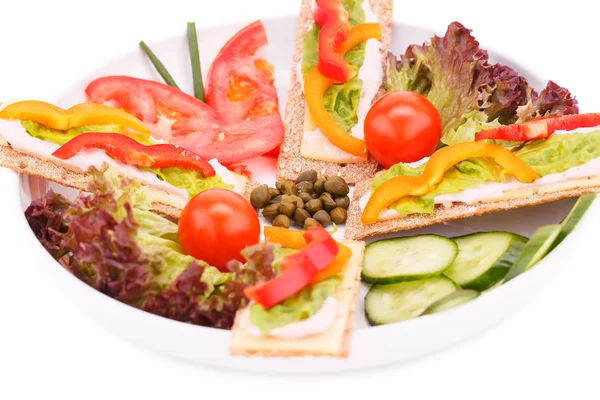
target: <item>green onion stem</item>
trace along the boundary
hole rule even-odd
[[[142,49],[165,82],[168,85],[179,89],[179,87],[174,80],[164,65],[147,45],[143,40],[139,44]]]
[[[187,33],[193,78],[194,96],[201,101],[205,101],[205,92],[203,82],[198,43],[197,36],[196,27],[194,22],[188,22],[187,27]]]

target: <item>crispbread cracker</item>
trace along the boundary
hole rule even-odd
[[[229,350],[232,355],[273,357],[311,356],[327,356],[341,358],[347,357],[349,353],[351,337],[354,327],[354,319],[357,303],[357,297],[360,284],[360,275],[365,246],[364,242],[341,241],[354,252],[347,265],[344,276],[334,295],[338,304],[336,319],[332,327],[325,333],[298,339],[285,340],[248,334],[242,327],[249,316],[249,309],[239,310],[232,331],[232,337]]]
[[[306,104],[302,88],[298,81],[297,72],[297,66],[302,56],[302,44],[304,36],[310,29],[314,21],[312,9],[312,0],[303,0],[301,8],[292,64],[290,81],[284,119],[286,130],[285,138],[282,145],[277,165],[277,179],[293,179],[302,171],[314,169],[321,175],[337,175],[343,177],[350,185],[372,177],[376,171],[378,166],[377,162],[370,156],[368,162],[356,163],[335,163],[309,159],[302,157],[301,152],[301,146],[304,129]],[[386,54],[390,46],[392,22],[392,10],[393,0],[365,0],[370,2],[371,8],[378,18],[382,28],[381,51],[384,56],[382,60],[382,68],[387,69],[387,59]],[[378,95],[384,94],[382,89]]]
[[[595,177],[575,180],[523,190],[524,189],[507,192],[507,198],[473,204],[455,203],[449,206],[437,205],[433,214],[415,214],[400,218],[386,220],[367,225],[363,225],[361,221],[361,212],[359,202],[360,197],[370,190],[371,182],[367,180],[356,185],[352,202],[349,209],[348,218],[345,228],[345,238],[357,240],[376,235],[418,228],[454,220],[477,216],[496,211],[500,211],[532,206],[555,201],[570,197],[576,197],[589,193],[600,193],[600,177]]]
[[[86,191],[91,176],[88,174],[77,172],[43,159],[17,151],[7,144],[0,144],[0,167],[4,167],[19,173],[37,176],[64,186],[83,191]],[[152,211],[165,216],[171,217],[176,219],[180,217],[183,206],[181,198],[163,192],[158,189],[150,188],[149,186],[149,190],[157,191],[156,196],[162,199],[153,204]],[[246,183],[247,187],[251,183]]]

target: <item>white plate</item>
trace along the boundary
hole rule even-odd
[[[37,242],[24,220],[18,232],[39,259],[40,269],[51,275],[63,292],[90,318],[110,331],[137,345],[142,345],[160,352],[196,363],[251,371],[290,372],[310,373],[348,370],[398,362],[431,353],[469,338],[490,328],[521,309],[535,297],[556,274],[579,235],[591,234],[593,214],[598,214],[598,207],[596,203],[577,230],[531,271],[467,304],[442,313],[386,326],[368,327],[363,314],[363,302],[366,286],[362,288],[356,317],[357,329],[354,335],[350,357],[344,360],[320,358],[316,363],[314,358],[267,359],[234,357],[227,355],[230,333],[226,331],[190,325],[155,316],[118,302],[92,289],[72,276],[51,258]],[[430,232],[451,236],[479,231],[506,230],[529,236],[541,225],[560,222],[575,201],[571,199],[525,209],[496,213],[394,235],[399,236]],[[293,43],[297,22],[296,18],[288,17],[263,21],[271,44],[261,53],[276,65],[276,83],[283,112],[287,91]],[[134,49],[93,72],[84,80],[74,84],[66,82],[64,92],[55,99],[58,105],[66,107],[85,100],[84,89],[92,79],[107,75],[128,75],[150,79],[160,79],[141,51]],[[160,42],[149,44],[167,66],[184,91],[191,92],[191,76],[185,35],[180,34]],[[32,200],[50,187],[65,193],[66,190],[37,179],[10,173],[2,186],[18,194],[6,212],[22,213]],[[221,47],[243,25],[231,25],[199,31],[202,64],[205,72]],[[407,45],[427,41],[433,34],[432,30],[395,23],[393,32],[392,49],[395,53],[403,52]],[[526,76],[533,87],[542,88],[543,80],[510,60],[490,52],[491,58],[514,67]],[[257,178],[267,183],[274,181],[274,162],[264,162],[266,172]],[[344,236],[342,230],[335,236]]]

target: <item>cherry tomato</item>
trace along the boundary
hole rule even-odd
[[[246,247],[259,243],[261,229],[257,215],[250,203],[237,193],[222,189],[210,189],[198,194],[189,201],[182,212],[179,222],[179,238],[182,249],[187,254],[204,261],[224,272],[228,271],[227,266],[228,261],[233,260],[245,261],[239,253]]]
[[[425,97],[415,92],[405,91],[396,91],[386,94],[374,103],[365,120],[364,130],[367,149],[380,164],[387,168],[401,162],[405,163],[418,161],[431,155],[435,150],[441,137],[442,125],[440,114],[432,103]]]

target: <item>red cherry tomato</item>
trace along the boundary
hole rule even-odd
[[[179,238],[182,249],[187,254],[204,261],[224,272],[228,271],[227,262],[235,259],[243,262],[244,260],[240,253],[244,248],[258,243],[260,239],[260,224],[256,213],[250,203],[237,193],[222,189],[209,189],[197,195],[189,201],[182,212],[179,222]]]
[[[388,168],[401,162],[405,163],[418,161],[433,154],[440,140],[442,131],[442,124],[440,114],[432,103],[425,97],[415,92],[405,91],[395,91],[385,95],[375,102],[366,117],[364,128],[366,146],[368,150],[379,163]]]

